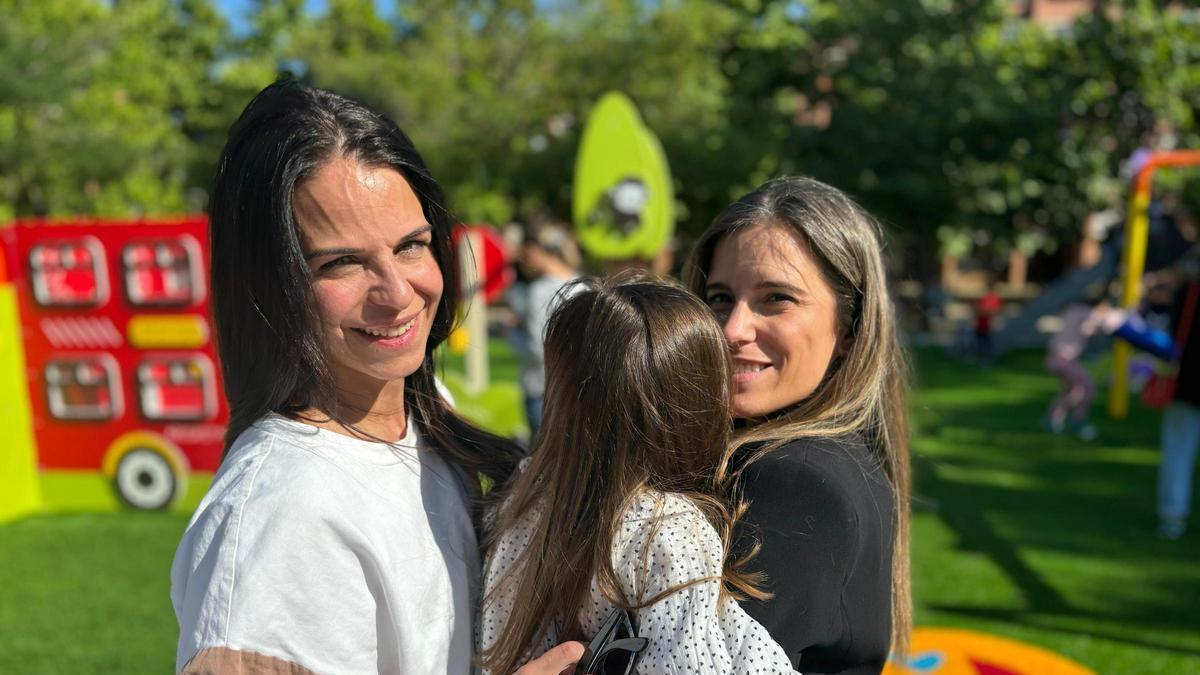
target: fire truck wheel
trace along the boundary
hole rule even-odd
[[[136,448],[125,454],[120,460],[117,466],[114,479],[117,494],[122,501],[132,507],[145,510],[161,510],[170,504],[176,493],[177,479],[171,466],[160,453],[144,448]]]

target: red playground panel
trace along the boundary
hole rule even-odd
[[[228,411],[223,398],[209,315],[207,221],[199,217],[127,221],[21,221],[0,230],[0,262],[16,291],[20,335],[25,357],[26,379],[39,469],[43,471],[99,471],[110,478],[119,499],[137,508],[154,509],[167,507],[180,497],[190,471],[214,471],[219,463]]]

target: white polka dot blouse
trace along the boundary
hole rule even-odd
[[[623,516],[622,527],[614,541],[612,560],[626,598],[642,600],[695,579],[713,578],[687,586],[643,608],[631,612],[639,635],[650,641],[636,669],[641,675],[694,674],[702,675],[795,673],[783,649],[774,642],[764,627],[747,615],[731,597],[720,598],[719,580],[723,550],[719,536],[696,505],[682,495],[647,492],[638,496]],[[489,649],[498,637],[513,606],[512,591],[498,587],[529,542],[537,513],[528,513],[522,522],[502,535],[484,563],[484,604],[477,627],[477,650]],[[590,604],[581,612],[580,622],[590,639],[614,606],[592,581]],[[537,657],[560,642],[552,628],[537,644],[530,645],[529,658]]]

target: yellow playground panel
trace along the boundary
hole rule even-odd
[[[4,268],[5,260],[0,255],[0,427],[4,432],[0,439],[0,523],[38,510],[43,506],[38,478],[35,443],[32,431],[31,416],[24,383],[24,358],[17,314],[17,297],[12,284],[8,282]]]

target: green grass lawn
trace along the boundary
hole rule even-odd
[[[1104,673],[1200,673],[1200,538],[1195,531],[1176,543],[1155,538],[1154,494],[1157,466],[1157,413],[1135,407],[1128,421],[1103,419],[1096,404],[1100,437],[1091,444],[1041,431],[1040,419],[1057,383],[1041,372],[1041,353],[1016,353],[997,365],[978,371],[946,360],[934,351],[918,354],[919,384],[913,403],[914,456],[918,495],[913,524],[913,562],[918,624],[969,627],[1045,646]]]
[[[1172,543],[1154,538],[1153,494],[1157,459],[1157,415],[1137,409],[1127,422],[1100,421],[1101,438],[1090,444],[1041,432],[1039,419],[1056,383],[1041,371],[1039,354],[1019,353],[988,369],[968,368],[931,351],[918,354],[919,381],[912,405],[918,500],[913,525],[913,560],[918,624],[969,627],[1046,647],[1104,673],[1200,673],[1200,531]],[[157,673],[171,670],[177,628],[167,598],[169,561],[187,518],[178,514],[78,513],[33,517],[0,526],[0,673]],[[476,406],[507,432],[520,431],[520,393],[510,384],[479,398],[459,399],[465,411]],[[517,372],[506,351],[494,349],[493,377],[512,383]],[[452,361],[446,378],[457,388]]]

